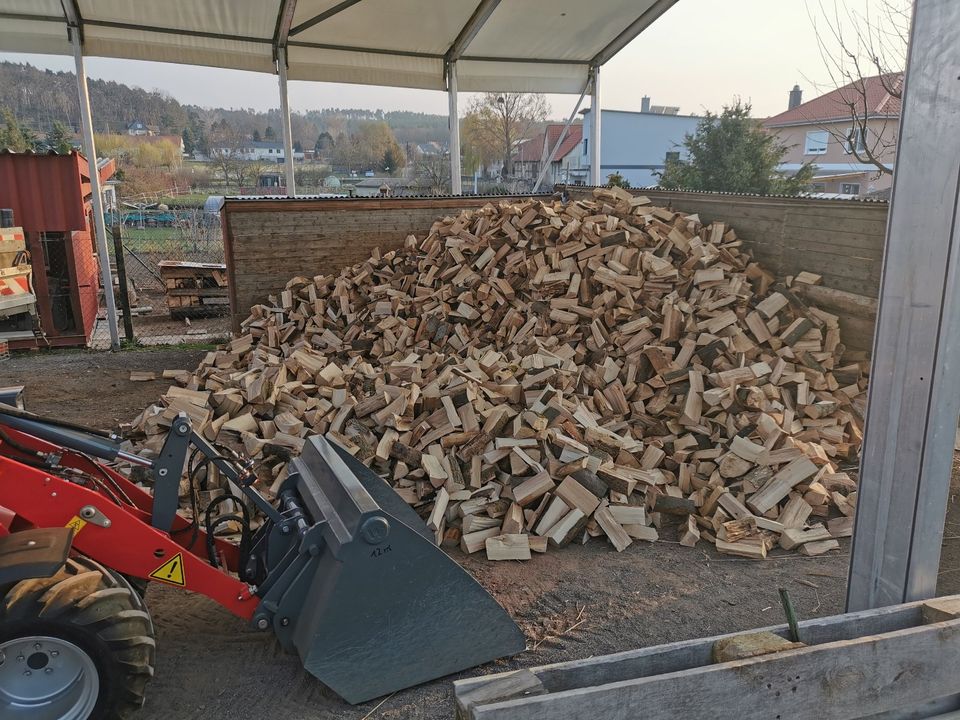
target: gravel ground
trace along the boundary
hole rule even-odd
[[[462,677],[579,658],[782,622],[776,589],[787,587],[802,618],[841,613],[843,606],[849,542],[843,540],[841,552],[818,558],[787,555],[759,562],[718,555],[705,542],[693,550],[676,545],[669,529],[656,544],[636,543],[619,555],[599,540],[539,556],[528,562],[489,563],[480,557],[451,552],[500,602],[527,633],[529,650],[516,657],[468,671]],[[158,632],[158,664],[140,720],[220,718],[259,720],[269,717],[297,720],[392,718],[408,720],[445,720],[453,716],[451,678],[444,678],[355,708],[344,703],[302,669],[297,657],[285,654],[270,636],[253,630],[204,597],[155,584],[146,595]],[[21,354],[0,365],[0,385],[26,384],[28,409],[106,428],[131,419],[167,387],[164,381],[133,383],[128,380],[129,370],[157,370],[195,367],[203,351],[153,350],[119,354],[75,352]],[[941,594],[960,593],[960,513],[951,496],[939,589]]]

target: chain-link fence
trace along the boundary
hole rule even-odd
[[[150,209],[138,208],[107,213],[107,232],[121,340],[142,345],[208,343],[217,341],[229,335],[229,296],[220,218],[218,212],[206,212],[201,208],[169,208],[161,205]],[[105,312],[101,307],[91,344],[92,348],[110,348],[110,337]]]

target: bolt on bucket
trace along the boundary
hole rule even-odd
[[[301,455],[290,462],[288,477],[280,493],[280,510],[290,522],[266,530],[267,577],[257,591],[263,597],[253,621],[261,626],[272,626],[283,646],[298,653],[306,669],[350,703],[357,703],[525,650],[523,633],[483,587],[434,544],[433,537],[417,514],[378,476],[339,448],[319,436],[307,440]]]

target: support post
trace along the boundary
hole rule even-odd
[[[287,52],[286,47],[280,47],[277,51],[278,57],[277,61],[278,69],[280,101],[282,136],[284,148],[284,162],[286,182],[286,194],[290,197],[296,197],[296,190],[291,123],[288,96],[287,69]]]
[[[891,205],[889,213],[859,481],[859,494],[848,584],[847,611],[857,611],[935,596],[960,401],[957,369],[960,365],[960,164],[960,6],[956,0],[915,0]]]
[[[601,106],[600,83],[600,66],[596,65],[591,68],[592,80],[591,111],[591,127],[589,155],[590,155],[591,183],[596,186],[604,184],[602,176],[601,159]]]
[[[81,34],[76,26],[70,26],[70,33],[73,47],[77,80],[84,151],[88,161],[95,237],[107,318],[112,350],[117,351],[120,347],[117,317],[107,240],[102,192],[97,162],[97,157],[82,46]]]
[[[111,228],[118,283],[118,291],[123,318],[125,340],[132,344],[135,340],[127,277],[125,267],[125,260],[122,239],[122,224],[119,220],[119,211],[113,213],[113,223]]]
[[[451,182],[451,193],[455,195],[462,195],[461,152],[458,112],[458,96],[456,62],[450,62],[447,67],[449,110],[450,154]]]

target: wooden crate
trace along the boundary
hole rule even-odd
[[[960,655],[960,595],[800,622],[799,635],[805,646],[729,662],[714,662],[715,642],[746,635],[742,633],[688,641],[458,681],[453,686],[460,720],[577,720],[584,718],[664,720],[676,718],[710,718],[714,720],[821,720],[954,718],[960,706],[960,677],[956,670]],[[790,637],[786,625],[763,629],[784,638]]]

